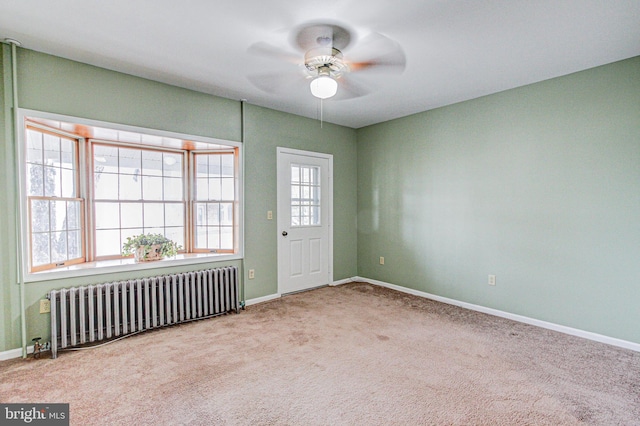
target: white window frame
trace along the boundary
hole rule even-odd
[[[34,282],[95,275],[190,265],[196,265],[214,262],[225,262],[243,259],[244,255],[244,195],[243,144],[239,142],[194,135],[113,123],[27,109],[18,109],[18,116],[19,121],[18,138],[20,146],[18,157],[18,179],[20,198],[20,210],[23,216],[20,221],[21,225],[20,233],[23,243],[23,265],[21,265],[26,282]],[[123,259],[88,262],[83,264],[38,272],[30,272],[28,263],[30,247],[27,211],[26,174],[26,157],[25,148],[26,144],[25,119],[29,117],[99,127],[134,133],[140,133],[155,136],[188,140],[209,144],[230,146],[238,149],[236,197],[238,223],[234,225],[238,228],[237,252],[221,254],[211,253],[194,253],[154,262],[135,263],[133,259],[127,258]],[[85,183],[81,180],[81,187]]]

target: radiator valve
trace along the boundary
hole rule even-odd
[[[40,343],[41,337],[37,337],[32,339],[32,342],[34,342],[34,345],[33,358],[37,359],[41,356],[40,355],[42,352],[50,350],[49,346],[49,342]]]
[[[33,357],[34,359],[38,359],[42,350],[42,346],[40,342],[41,338],[42,337],[37,337],[32,339],[32,342],[34,342],[34,346]]]

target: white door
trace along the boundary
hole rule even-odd
[[[332,184],[332,155],[282,148],[278,148],[277,206],[278,230],[278,293],[284,294],[308,289],[332,283],[332,199],[333,195]]]

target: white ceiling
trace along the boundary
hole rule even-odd
[[[304,85],[293,85],[286,93],[275,95],[259,90],[246,76],[264,72],[296,72],[298,65],[248,53],[253,43],[264,42],[295,52],[289,41],[289,32],[298,25],[311,21],[325,20],[342,24],[361,38],[372,32],[378,32],[398,42],[406,55],[406,68],[402,74],[381,75],[369,72],[351,75],[373,89],[368,95],[352,99],[323,101],[323,120],[356,128],[640,55],[640,0],[397,0],[324,0],[315,2],[283,0],[120,0],[97,1],[76,0],[1,0],[0,5],[0,39],[13,38],[21,42],[23,47],[231,99],[247,99],[249,103],[319,119],[319,102]]]

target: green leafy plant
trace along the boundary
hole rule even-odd
[[[182,247],[173,241],[160,234],[141,234],[132,237],[128,237],[122,248],[122,253],[124,256],[135,255],[137,261],[152,260],[156,260],[165,257],[170,257],[175,256]]]

